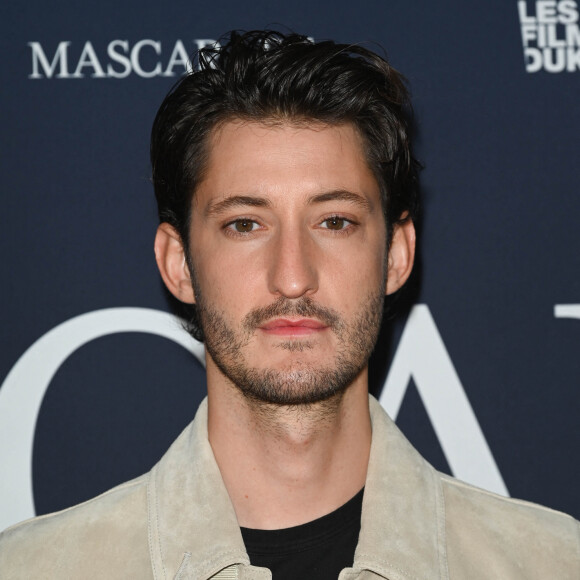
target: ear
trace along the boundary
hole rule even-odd
[[[413,267],[415,251],[416,239],[415,229],[412,220],[409,219],[394,226],[393,234],[389,251],[388,260],[388,272],[386,290],[386,295],[391,294],[400,289],[410,276]]]
[[[182,241],[180,236],[173,226],[167,223],[162,223],[157,230],[154,247],[156,260],[162,278],[169,291],[179,300],[186,303],[195,303],[195,299],[194,292],[192,287],[190,274],[186,259]]]

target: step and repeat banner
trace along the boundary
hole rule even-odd
[[[416,153],[424,166],[419,258],[407,301],[401,301],[399,314],[384,327],[371,363],[371,389],[421,453],[439,469],[493,491],[541,503],[580,517],[580,238],[580,38],[578,1],[570,0],[463,2],[326,1],[262,2],[99,2],[98,7],[68,0],[55,5],[31,0],[23,4],[7,3],[0,9],[1,30],[0,259],[2,270],[0,316],[0,528],[30,516],[64,508],[147,471],[192,418],[205,392],[203,348],[187,336],[172,316],[154,261],[153,240],[157,224],[148,157],[150,128],[158,106],[175,81],[189,70],[190,56],[231,29],[288,28],[315,38],[359,43],[386,54],[409,81],[415,109]]]

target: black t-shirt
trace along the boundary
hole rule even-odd
[[[252,565],[269,568],[272,572],[274,580],[294,580],[298,578],[306,580],[337,580],[340,571],[344,568],[352,566],[359,534],[364,488],[345,504],[333,512],[311,522],[294,527],[276,530],[261,530],[241,528],[243,539]]]

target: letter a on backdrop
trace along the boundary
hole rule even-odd
[[[407,388],[411,379],[414,381],[445,456],[454,475],[464,481],[503,495],[508,496],[507,489],[438,330],[427,305],[422,304],[414,306],[406,324],[382,392],[380,402],[392,418],[396,419]]]

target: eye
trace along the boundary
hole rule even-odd
[[[241,234],[245,234],[250,233],[256,230],[260,227],[257,222],[248,218],[240,218],[226,224],[226,229],[230,230],[233,233]]]
[[[352,222],[343,217],[339,216],[333,216],[324,220],[320,225],[325,229],[339,231],[343,230],[353,223]]]

